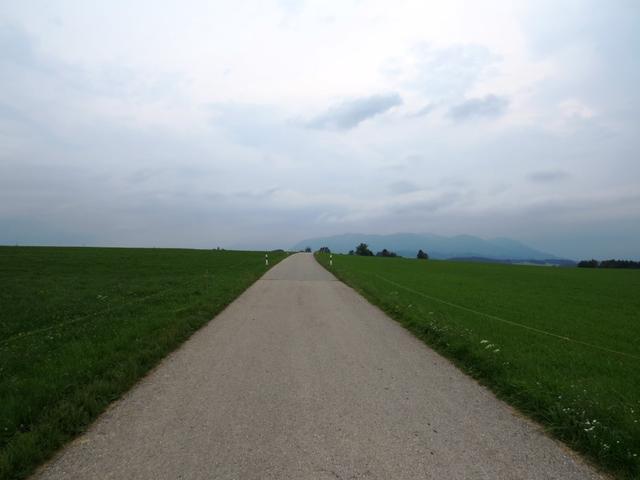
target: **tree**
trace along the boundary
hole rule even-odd
[[[305,252],[308,253],[309,253],[313,250],[310,249],[312,248],[308,246],[305,248]]]
[[[356,247],[355,254],[361,256],[373,256],[373,252],[369,249],[367,244],[363,243],[361,243]]]
[[[331,252],[329,248],[325,246],[326,247],[322,247],[319,249],[319,253],[330,254]]]
[[[354,250],[350,250],[348,253],[348,255],[355,255],[355,254]]]
[[[381,251],[376,253],[376,256],[385,257],[397,257],[397,254],[394,252],[390,251],[385,248]]]
[[[428,254],[421,249],[420,249],[417,254],[417,259],[422,259],[426,260],[429,258]]]

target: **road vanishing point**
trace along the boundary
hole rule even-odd
[[[46,479],[401,479],[591,479],[602,478],[593,468],[493,395],[321,267],[310,254],[294,254],[275,266],[112,406],[83,434],[37,471],[33,478]]]

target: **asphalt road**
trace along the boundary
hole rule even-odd
[[[319,266],[310,254],[295,254],[277,265],[99,418],[87,432],[36,473],[38,479],[474,479],[600,479],[595,471],[464,374]]]

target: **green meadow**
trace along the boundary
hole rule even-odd
[[[316,255],[319,262],[434,348],[490,388],[500,397],[543,424],[550,433],[585,455],[604,469],[621,478],[640,478],[640,271],[541,267],[338,255],[333,255],[333,267],[329,267],[328,255]]]
[[[227,251],[162,249],[0,247],[0,479],[23,478],[65,442],[85,429],[93,419],[163,358],[226,306],[265,272],[264,253]],[[283,258],[285,253],[271,253],[271,266]]]

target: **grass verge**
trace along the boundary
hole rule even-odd
[[[501,398],[544,425],[549,432],[589,458],[603,469],[620,478],[640,478],[640,352],[640,271],[557,268],[333,255],[333,267],[328,266],[328,255],[316,255],[317,260],[341,280],[348,284],[466,372],[489,387]]]
[[[23,479],[66,442],[86,429],[91,421],[162,359],[233,300],[265,272],[264,253],[202,250],[24,247],[0,247],[0,479]],[[285,257],[285,253],[271,253],[270,264],[275,264]]]

